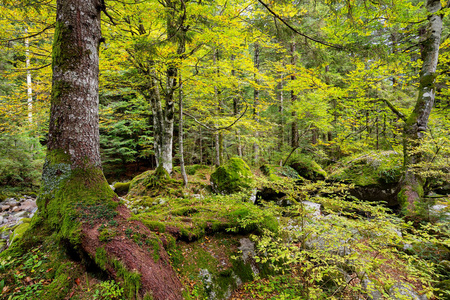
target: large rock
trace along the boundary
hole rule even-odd
[[[225,164],[217,168],[211,175],[211,186],[214,192],[224,194],[230,194],[249,189],[253,186],[254,181],[254,177],[248,165],[241,159],[237,157],[233,157]]]
[[[328,179],[334,181],[339,181],[354,184],[355,188],[350,191],[351,195],[361,200],[378,202],[383,201],[389,206],[393,207],[398,205],[397,195],[399,191],[398,184],[401,175],[402,161],[402,155],[393,151],[386,151],[382,152],[373,152],[359,156],[355,158],[340,162],[332,171]]]
[[[310,158],[306,156],[300,156],[290,161],[289,166],[293,168],[300,176],[309,180],[324,180],[327,176],[327,174],[317,162]]]

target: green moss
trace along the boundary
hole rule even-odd
[[[94,259],[96,263],[102,270],[106,270],[106,267],[108,263],[108,256],[106,251],[104,247],[101,247],[96,249],[96,254],[94,258]]]
[[[161,233],[164,233],[166,230],[165,224],[163,222],[148,220],[149,219],[140,218],[140,221],[145,225],[151,230],[153,231],[157,231]]]
[[[254,274],[250,264],[248,263],[244,263],[243,259],[235,259],[232,261],[233,267],[233,269],[236,275],[244,282],[252,281],[254,278]]]
[[[126,269],[120,261],[114,259],[113,264],[118,276],[123,279],[124,284],[123,285],[125,294],[127,299],[139,299],[139,294],[138,294],[140,286],[141,286],[141,276],[139,273],[135,272],[131,272]]]
[[[450,297],[450,279],[448,279],[436,283],[435,288],[437,288],[439,289],[441,293],[445,293],[445,298],[441,298],[444,299],[449,299]],[[436,293],[439,294],[439,293],[440,292]]]
[[[182,181],[171,179],[170,176],[164,168],[161,166],[154,171],[147,171],[137,176],[131,180],[128,195],[131,197],[150,197],[148,198],[164,197],[168,196],[173,197],[183,197],[183,185]]]
[[[223,194],[229,194],[234,193],[248,189],[253,186],[254,182],[254,177],[250,169],[246,163],[242,159],[235,157],[233,157],[224,165],[217,168],[211,175],[211,184],[215,192]]]
[[[124,194],[128,193],[130,186],[131,182],[126,182],[124,183],[118,182],[114,184],[114,189],[116,193],[120,195],[124,195]]]
[[[328,178],[332,180],[346,181],[359,186],[365,186],[385,184],[393,184],[398,182],[402,173],[402,156],[399,154],[392,151],[381,152],[364,154],[360,154],[355,158],[347,158],[340,162],[339,165]]]
[[[185,167],[187,175],[194,175],[200,170],[209,170],[209,166],[200,165],[196,164],[197,165],[189,165]]]
[[[297,156],[290,159],[289,166],[295,170],[300,176],[310,180],[324,180],[327,176],[327,174],[318,163],[308,156],[303,155]]]
[[[103,242],[107,242],[113,239],[117,234],[116,230],[115,229],[106,227],[101,229],[99,236],[99,240]]]
[[[10,244],[13,244],[14,241],[19,239],[24,235],[25,231],[29,228],[30,224],[31,223],[22,223],[16,227],[11,235],[10,240]]]
[[[39,198],[38,205],[41,212],[41,217],[50,228],[56,232],[59,239],[63,239],[68,241],[74,246],[78,245],[80,242],[81,223],[85,222],[92,222],[96,217],[99,218],[105,217],[105,212],[113,212],[118,204],[112,200],[115,194],[111,189],[103,175],[101,169],[95,168],[84,170],[71,170],[68,164],[49,164],[43,177],[45,178],[43,187]]]

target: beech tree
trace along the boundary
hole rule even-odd
[[[58,0],[52,59],[53,76],[52,83],[51,108],[47,156],[43,172],[43,180],[41,192],[38,200],[39,218],[36,223],[41,228],[48,228],[54,233],[52,237],[59,242],[77,250],[82,255],[88,255],[102,269],[118,280],[123,280],[127,298],[150,297],[154,299],[181,299],[181,285],[170,265],[169,258],[163,247],[160,239],[140,222],[128,221],[131,215],[127,208],[121,204],[109,186],[102,172],[99,147],[98,92],[98,83],[99,61],[98,50],[102,40],[100,24],[100,13],[104,10],[103,1],[93,0]],[[108,229],[107,239],[102,232],[102,224],[113,220],[117,226]],[[125,234],[125,227],[133,231],[133,237]]]
[[[414,148],[419,146],[427,129],[430,115],[434,105],[436,90],[435,82],[443,24],[443,17],[442,6],[440,0],[426,0],[426,6],[428,17],[428,23],[423,37],[421,42],[422,48],[422,58],[423,62],[419,80],[418,97],[413,111],[405,121],[404,130],[404,156],[405,174],[402,183],[402,189],[399,195],[400,200],[409,213],[414,213],[417,204],[423,196],[423,179],[411,169],[412,165],[419,163],[421,159],[420,151],[415,151]]]

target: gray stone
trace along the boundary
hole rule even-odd
[[[257,198],[256,194],[257,196],[257,190],[256,188],[252,190],[252,193],[249,199],[250,202],[254,204],[255,204]]]
[[[259,274],[259,270],[255,263],[252,259],[256,254],[255,251],[255,243],[254,243],[248,238],[241,238],[240,241],[240,245],[238,248],[242,253],[242,258],[244,262],[245,263],[249,263],[251,268],[254,275],[258,275]]]
[[[20,211],[13,215],[13,217],[17,219],[19,218],[23,218],[29,216],[29,212],[25,211]]]
[[[4,217],[0,215],[0,225],[3,224],[4,218]]]
[[[361,282],[363,289],[367,295],[368,297],[368,299],[374,300],[378,300],[383,299],[382,293],[377,289],[372,281],[366,278],[364,278]]]
[[[2,232],[1,231],[0,238],[1,239],[8,239],[11,233],[11,231],[10,230],[6,230]]]
[[[9,209],[11,206],[9,205],[2,205],[0,208],[1,211],[5,211]]]
[[[302,201],[302,203],[307,210],[312,216],[317,217],[321,215],[321,204],[308,201]]]
[[[401,300],[405,299],[416,300],[428,300],[427,296],[425,295],[421,295],[417,294],[409,284],[398,282],[393,285],[389,291],[389,293],[393,300]]]

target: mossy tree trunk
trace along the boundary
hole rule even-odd
[[[157,237],[141,223],[129,220],[131,215],[126,207],[120,204],[117,197],[109,186],[102,172],[99,147],[98,84],[99,62],[98,49],[101,42],[100,16],[103,1],[95,0],[58,0],[54,42],[52,56],[53,79],[52,84],[51,109],[47,154],[43,172],[43,182],[38,201],[39,212],[34,226],[40,226],[53,232],[52,239],[78,252],[81,257],[90,258],[117,280],[122,281],[129,299],[147,297],[151,296],[155,299],[181,299],[181,285],[170,265],[168,256]],[[126,228],[133,232],[133,236],[124,233]]]
[[[148,77],[148,86],[141,92],[150,102],[152,110],[154,130],[154,148],[157,166],[161,165],[171,175],[173,168],[173,144],[175,111],[175,102],[174,95],[179,86],[178,82],[179,66],[177,62],[168,62],[164,76],[158,76],[159,72],[155,71],[155,62],[150,61],[148,67],[144,67],[141,71]],[[178,44],[177,52],[173,57],[169,58],[175,61],[180,58],[182,59],[185,51],[185,43],[187,27],[184,25],[185,17],[185,2],[177,0],[165,0],[159,2],[164,7],[167,14],[166,19],[167,40]]]
[[[420,146],[424,133],[427,129],[429,117],[434,104],[436,87],[435,89],[436,68],[438,61],[440,42],[443,24],[443,18],[440,0],[426,0],[426,6],[429,16],[426,32],[422,39],[422,55],[423,63],[420,75],[419,90],[418,98],[413,111],[406,121],[404,127],[404,153],[405,175],[401,183],[402,187],[399,195],[400,201],[408,214],[414,215],[418,205],[423,195],[423,180],[419,174],[415,173],[412,167],[421,161],[421,156],[420,151],[415,151],[418,146]]]

